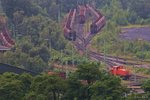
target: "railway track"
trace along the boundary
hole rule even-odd
[[[129,86],[137,85],[135,86],[140,85],[141,85],[144,80],[148,79],[149,78],[144,76],[132,74],[130,78],[127,80],[131,82],[130,84],[129,82]]]
[[[135,59],[129,58],[123,58],[114,56],[106,55],[102,53],[98,53],[93,51],[90,51],[86,54],[90,57],[88,58],[91,58],[95,60],[102,61],[106,63],[110,66],[119,65],[131,65],[136,67],[149,68],[150,68],[150,65],[146,64],[136,63],[141,61]],[[78,43],[77,41],[75,44],[74,42],[74,45],[78,51],[79,49],[80,51],[85,52],[86,48],[87,47],[83,45]],[[143,61],[143,63],[150,63],[149,61]]]
[[[94,60],[100,61],[104,62],[110,67],[117,65],[131,65],[136,67],[149,68],[150,68],[150,65],[145,65],[147,64],[142,65],[138,63],[136,63],[137,61],[140,62],[138,60],[130,58],[124,58],[107,55],[102,54],[104,53],[99,53],[89,50],[91,51],[87,52],[87,54],[89,57],[90,58]],[[129,89],[136,91],[141,91],[138,93],[143,93],[144,91],[141,87],[142,81],[148,78],[146,77],[132,74],[130,78],[128,80],[128,84],[126,84]],[[82,50],[80,51],[85,52],[86,48],[87,47],[83,45],[85,44],[74,43],[75,46],[77,50]],[[149,63],[149,61],[148,61],[144,61],[142,62]]]
[[[144,68],[150,68],[150,65],[146,64],[141,65],[140,63],[136,63],[134,59],[134,62],[131,58],[130,60],[132,61],[129,61],[129,59],[112,56],[108,56],[100,53],[92,52],[94,51],[89,51],[89,56],[95,57],[96,59],[104,61],[104,60],[101,59],[105,59],[106,62],[111,62],[117,65],[119,64],[120,65],[132,65],[136,67],[141,67],[142,66]]]
[[[85,37],[82,35],[80,35],[84,33],[83,28],[83,25],[78,24],[77,27],[79,29],[77,29],[79,34],[77,34],[78,39],[76,40],[78,41],[73,42],[72,40],[72,42],[77,50],[80,52],[82,52],[82,54],[86,53],[87,56],[91,59],[104,62],[110,67],[117,65],[131,65],[137,67],[150,68],[150,65],[150,64],[148,65],[149,64],[145,64],[137,63],[141,61],[133,58],[125,58],[119,57],[108,55],[106,55],[102,53],[98,53],[91,50],[90,50],[87,52],[86,50],[90,43],[90,42],[94,36],[95,35],[91,35],[89,34],[87,38],[87,36]],[[133,89],[134,88],[136,87],[134,86],[138,86],[138,89],[141,89],[141,81],[145,79],[146,79],[146,77],[137,75],[131,75],[131,76],[128,81],[129,83],[128,82],[127,86]],[[149,63],[150,61],[143,61],[143,63]],[[80,28],[81,26],[82,28]]]
[[[123,65],[121,64],[127,64],[132,65],[130,64],[135,65],[135,63],[137,67],[141,65],[137,65],[136,63],[127,62],[123,60],[125,59],[120,59],[116,57],[110,56],[106,56],[104,60],[104,55],[93,52],[91,52],[90,51],[89,56],[101,61],[105,62],[106,63],[111,67],[115,65],[121,65],[119,64]],[[132,74],[130,78],[127,80],[129,82],[125,85],[127,85],[127,88],[131,89],[131,91],[138,93],[144,93],[144,91],[141,87],[143,81],[149,78],[147,77],[146,77],[138,75]],[[148,66],[144,67],[147,68],[147,67]],[[148,68],[150,68],[149,66]]]
[[[76,16],[74,16],[75,12],[75,9],[72,16],[72,17],[67,16],[69,17],[68,18],[65,29],[68,28],[71,32],[71,28],[75,30],[76,31],[76,35],[77,39],[75,41],[72,36],[70,39],[74,45],[77,50],[82,54],[85,54],[90,58],[94,60],[105,62],[110,67],[117,65],[131,65],[136,67],[149,68],[150,68],[150,61],[144,61],[143,60],[144,64],[138,63],[141,61],[139,60],[138,60],[130,58],[125,58],[117,57],[109,55],[106,55],[102,53],[98,53],[91,50],[88,51],[86,50],[90,43],[90,42],[94,36],[98,33],[100,33],[95,31],[96,30],[98,31],[97,28],[98,26],[100,31],[103,26],[101,25],[105,25],[105,20],[104,20],[100,17],[99,13],[97,14],[97,12],[92,10],[92,12],[96,13],[96,15],[99,15],[98,17],[96,16],[99,20],[98,21],[94,19],[93,22],[92,27],[90,25],[90,31],[85,35],[84,36],[85,30],[84,23],[79,23],[78,20],[80,19],[74,20]],[[131,76],[129,80],[130,84],[128,86],[140,85],[140,81],[138,80],[144,79],[146,78],[142,76],[132,75]],[[75,68],[71,69],[66,67],[65,71],[66,70],[72,70]],[[87,7],[91,10],[93,8],[89,7]],[[59,66],[57,66],[57,68],[62,68]],[[68,14],[71,16],[71,12]],[[96,25],[97,27],[93,26],[94,25]],[[66,32],[66,33],[69,31],[63,31]],[[72,24],[75,23],[75,25]],[[149,65],[147,64],[148,62],[149,64]],[[85,16],[84,14],[83,16]],[[100,18],[102,19],[99,19]]]
[[[101,53],[97,53],[92,51],[89,51],[87,55],[91,58],[95,58],[95,60],[102,61],[108,63],[109,65],[113,64],[111,65],[132,65],[137,67],[141,67],[141,64],[135,62],[135,60],[123,58],[112,56],[108,56]],[[81,51],[85,52],[85,50],[84,46],[81,45],[77,43],[78,44],[73,44],[76,46],[77,50],[81,50]],[[147,64],[143,65],[142,64],[143,68],[150,68],[150,65],[145,65]]]

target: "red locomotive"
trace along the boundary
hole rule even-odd
[[[113,66],[111,69],[111,74],[119,76],[125,78],[123,79],[128,79],[131,75],[129,71],[130,70],[125,69],[125,67],[123,66]]]

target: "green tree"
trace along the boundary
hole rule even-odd
[[[99,66],[97,64],[93,63],[82,63],[84,64],[80,64],[78,67],[77,71],[75,73],[77,77],[81,80],[86,80],[88,84],[88,85],[93,84],[93,82],[99,79],[100,77],[100,73]]]
[[[130,5],[131,9],[132,10],[136,12],[137,14],[137,16],[139,16],[143,18],[149,18],[150,16],[150,9],[149,11],[150,8],[149,3],[150,5],[150,1],[148,0],[138,0],[136,1],[132,0],[131,3],[133,5]],[[142,11],[142,9],[143,9],[143,10]]]
[[[30,74],[24,73],[20,75],[18,79],[18,80],[22,81],[24,85],[24,89],[22,90],[24,90],[24,94],[28,93],[30,89],[30,88],[33,78]]]
[[[9,18],[13,19],[13,14],[17,11],[23,11],[25,15],[29,16],[36,15],[41,12],[42,14],[41,9],[42,8],[39,8],[36,4],[35,6],[31,0],[1,0],[3,9],[6,14]]]
[[[65,80],[64,80],[61,78],[57,76],[41,75],[43,76],[39,76],[35,77],[31,86],[32,91],[33,91],[38,95],[40,95],[41,94],[46,96],[48,100],[49,99],[56,100],[61,100],[63,97],[66,90],[66,87]]]
[[[30,81],[26,81],[31,79],[26,79],[26,80],[25,82],[25,77],[28,76],[24,74],[24,75],[21,75],[21,78],[19,75],[11,73],[5,73],[1,75],[0,76],[0,93],[1,97],[0,95],[0,100],[21,100],[24,96],[27,91],[28,91],[30,83],[27,83]],[[22,77],[24,76],[24,78]]]
[[[80,100],[85,100],[87,97],[87,88],[86,84],[81,84],[83,83],[87,83],[84,81],[80,81],[75,75],[75,73],[72,77],[72,74],[67,81],[67,91],[65,92],[65,96],[64,96],[66,100],[75,100],[73,99]]]
[[[93,99],[91,100],[106,100],[104,99],[109,100],[115,100],[113,99],[117,100],[121,100],[123,95],[126,90],[125,87],[124,88],[121,84],[121,82],[120,78],[115,77],[108,74],[108,75],[106,74],[102,80],[98,81],[97,81],[90,87],[92,92],[93,92],[93,94],[91,98]]]
[[[143,84],[142,88],[143,88],[145,92],[150,92],[150,80],[148,80]]]
[[[31,49],[30,52],[29,52],[31,57],[39,56],[43,61],[47,63],[49,61],[50,57],[50,53],[47,47],[46,46],[42,46],[40,47]]]
[[[46,96],[42,94],[37,95],[36,93],[32,91],[32,92],[27,93],[23,99],[24,100],[48,100]]]
[[[39,56],[36,56],[32,58],[28,58],[27,60],[27,64],[25,68],[29,70],[37,72],[41,72],[45,70],[47,66],[47,62],[46,64]]]
[[[6,17],[2,16],[0,16],[0,30],[4,29],[4,28],[6,25]]]
[[[76,72],[70,75],[68,83],[68,88],[66,94],[66,96],[67,100],[74,99],[81,100],[104,100],[102,99],[111,100],[115,100],[113,99],[120,100],[121,98],[121,97],[126,90],[126,88],[121,85],[121,81],[120,78],[113,76],[109,74],[105,71],[98,69],[101,68],[97,66],[100,64],[94,63],[86,62],[88,63],[84,63],[78,66],[78,68]],[[70,91],[74,90],[73,91],[73,92]]]

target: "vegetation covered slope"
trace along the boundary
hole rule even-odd
[[[70,43],[64,39],[62,31],[61,23],[65,14],[68,13],[69,9],[73,8],[79,4],[83,4],[91,2],[92,0],[45,0],[1,0],[1,5],[3,9],[3,16],[7,16],[7,22],[8,28],[12,34],[16,42],[16,46],[10,51],[4,52],[6,53],[1,54],[1,62],[8,63],[13,65],[40,72],[44,70],[51,68],[49,66],[52,61],[57,59],[62,62],[62,63],[68,59],[73,59],[77,62],[79,62],[79,58],[84,60],[85,58],[80,57],[76,52],[73,47],[73,56],[69,56],[72,55],[72,48]],[[126,55],[132,57],[134,56],[139,58],[146,59],[150,59],[150,43],[143,41],[142,42],[136,41],[124,41],[119,39],[118,34],[121,32],[120,27],[121,26],[132,24],[149,24],[149,7],[150,1],[148,0],[107,0],[95,0],[96,7],[100,9],[107,19],[107,23],[101,34],[96,36],[93,40],[93,46],[100,52],[104,52],[104,50],[107,54],[118,55]],[[142,47],[142,52],[141,50]]]
[[[66,13],[73,7],[74,7],[79,3],[89,2],[94,0],[82,0],[82,2],[79,0],[1,0],[1,5],[3,9],[3,16],[7,17],[7,26],[16,42],[16,44],[13,49],[0,54],[0,62],[7,63],[20,67],[34,71],[41,72],[51,69],[51,64],[54,60],[63,63],[68,60],[69,64],[73,57],[76,63],[85,61],[84,57],[79,56],[75,50],[73,50],[74,55],[72,57],[72,47],[70,43],[64,39],[62,34],[61,21]],[[68,79],[64,80],[59,77],[55,76],[41,75],[34,77],[26,74],[18,75],[10,73],[7,73],[0,75],[0,99],[3,100],[56,100],[106,100],[119,100],[123,99],[132,100],[137,100],[137,96],[141,100],[141,95],[131,95],[125,98],[124,93],[128,93],[123,85],[122,87],[120,78],[112,76],[104,71],[99,70],[100,68],[96,64],[90,63],[83,63],[78,66],[78,70],[70,75]],[[133,24],[149,24],[150,22],[149,8],[150,0],[96,0],[96,7],[100,9],[107,19],[107,23],[101,34],[96,36],[93,41],[93,47],[96,47],[100,52],[104,52],[115,55],[123,55],[136,56],[143,59],[150,59],[150,43],[143,41],[123,41],[119,39],[118,35],[121,31],[120,30],[120,26],[128,25]],[[143,87],[146,93],[142,95],[147,99],[148,99],[150,95],[149,80],[143,85]]]
[[[73,73],[66,79],[65,80],[59,77],[54,75],[50,76],[46,74],[40,75],[33,77],[27,74],[18,75],[11,73],[7,73],[0,75],[0,95],[1,95],[0,99],[3,100],[75,100],[73,99],[80,100],[101,100],[105,99],[114,100],[121,100],[123,93],[127,92],[126,91],[126,88],[121,85],[119,77],[115,77],[105,73],[107,72],[101,71],[99,70],[99,66],[96,65],[98,64],[90,63],[84,63],[78,66],[79,69],[77,71]]]

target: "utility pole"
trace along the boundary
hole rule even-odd
[[[141,55],[142,53],[140,60],[141,58],[141,68],[142,66],[142,60],[144,59],[143,50],[144,52],[143,47],[143,42],[142,38],[139,38],[138,41],[140,42],[141,50]]]
[[[50,52],[52,52],[51,41],[50,37],[49,39],[49,46]]]
[[[62,72],[63,70],[63,61],[62,63],[63,55],[63,51],[61,49],[61,56],[60,54],[61,58],[60,56],[61,62]]]
[[[48,37],[49,45],[50,52],[52,52],[52,44],[51,41],[52,43],[51,37],[48,36],[50,35],[46,36]],[[50,33],[50,29],[48,29],[48,33],[49,35]]]
[[[106,42],[104,38],[104,60],[106,66]]]
[[[88,45],[87,48],[85,44],[84,43],[85,53],[86,61],[88,61],[88,53],[87,55],[88,51]]]
[[[4,13],[3,12],[2,8],[2,4],[0,0],[0,14]]]
[[[125,57],[125,39],[123,42],[124,46],[123,51]]]
[[[77,7],[79,3],[78,0],[77,0],[76,4],[76,8]]]
[[[93,0],[91,2],[92,7],[95,8],[96,6],[96,2],[97,1]]]
[[[134,78],[134,82],[136,83],[137,82],[137,78],[135,73]],[[135,68],[134,64],[133,67],[134,68]]]
[[[123,45],[124,45],[123,52],[124,53],[124,57],[125,57],[125,54],[126,52],[125,51],[126,48],[125,48],[127,46],[125,45],[125,40],[123,41]],[[126,60],[125,60],[126,61]],[[125,62],[126,63],[126,62]]]
[[[47,47],[49,48],[49,39],[47,38],[43,40],[47,41],[46,42]]]
[[[77,5],[84,5],[85,4],[85,0],[77,0]]]
[[[143,51],[144,53],[143,46],[143,40],[141,38],[141,47],[142,45],[141,49],[142,55],[141,62],[141,66],[142,68],[142,63],[144,59],[144,56]]]
[[[73,34],[72,36],[72,64],[74,67],[74,63],[73,54]]]
[[[60,23],[61,11],[61,0],[58,0],[58,23]]]

